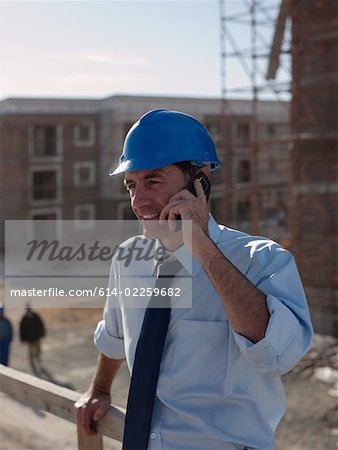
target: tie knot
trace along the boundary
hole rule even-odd
[[[182,267],[182,265],[176,258],[173,260],[166,261],[159,262],[156,268],[157,279],[158,278],[166,277],[170,278],[175,277],[175,276]]]

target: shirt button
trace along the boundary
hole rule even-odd
[[[151,439],[156,439],[157,436],[155,432],[151,433]]]

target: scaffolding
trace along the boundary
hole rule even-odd
[[[290,52],[290,34],[287,25],[285,8],[280,8],[279,0],[273,0],[268,2],[261,0],[244,0],[236,3],[236,11],[230,11],[235,7],[234,3],[226,0],[220,0],[219,4],[220,12],[220,38],[221,58],[220,62],[221,94],[221,115],[225,123],[230,121],[233,113],[228,98],[243,97],[251,99],[251,137],[250,141],[251,157],[250,210],[250,233],[255,234],[262,233],[260,203],[261,196],[259,178],[259,152],[261,145],[275,144],[279,142],[287,142],[287,134],[276,136],[268,141],[259,134],[259,101],[265,97],[280,102],[288,115],[288,101],[290,97],[291,87]],[[227,84],[230,77],[230,66],[234,67],[234,63],[242,73],[241,81],[245,83],[231,88]],[[227,150],[228,160],[232,160],[234,150],[232,144]],[[276,78],[277,67],[284,77]],[[283,243],[287,243],[288,236],[284,236]],[[233,190],[233,182],[227,188]],[[229,198],[235,197],[231,193]]]

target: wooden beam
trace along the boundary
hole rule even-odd
[[[92,436],[87,435],[84,430],[81,426],[77,425],[78,448],[78,450],[103,450],[103,443],[102,434],[99,434]]]
[[[19,371],[13,369],[0,364],[0,391],[19,401],[55,415],[76,424],[73,408],[74,403],[81,397],[80,393],[68,389]],[[97,424],[97,431],[101,434],[122,442],[123,436],[124,420],[125,414],[121,411],[112,405],[106,416]]]
[[[277,70],[279,66],[281,48],[282,46],[284,33],[286,21],[287,16],[289,15],[288,0],[282,0],[277,21],[276,25],[272,44],[270,52],[269,61],[266,78],[269,79],[274,79],[276,75]]]

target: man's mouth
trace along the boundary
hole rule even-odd
[[[159,218],[159,214],[149,214],[145,215],[141,215],[141,220],[157,220]]]

